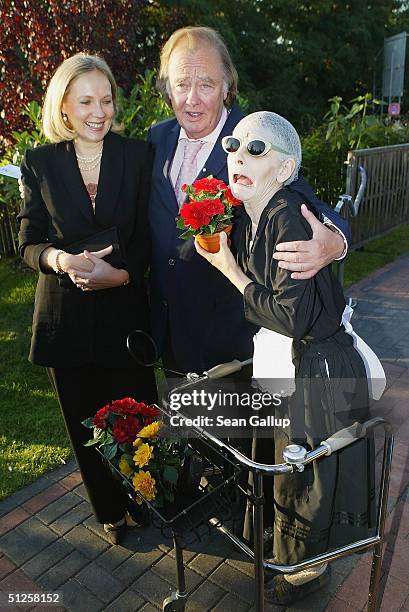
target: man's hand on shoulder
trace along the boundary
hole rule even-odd
[[[345,247],[343,235],[337,233],[319,221],[311,211],[303,204],[301,210],[303,215],[310,225],[313,232],[312,240],[301,241],[285,242],[277,245],[276,251],[273,255],[274,259],[279,261],[278,267],[292,271],[291,277],[294,279],[302,280],[311,278],[321,269],[336,259],[339,259],[344,253]]]

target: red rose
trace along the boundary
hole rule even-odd
[[[201,203],[204,208],[206,212],[210,217],[217,214],[223,214],[225,211],[224,205],[219,198],[216,198],[212,200],[203,200]]]
[[[203,192],[207,192],[211,194],[215,194],[222,190],[226,189],[226,184],[221,180],[214,178],[206,178],[202,179],[195,180],[192,185],[196,193]]]
[[[107,417],[109,413],[109,406],[106,406],[97,411],[97,412],[94,417],[92,422],[94,426],[95,426],[100,429],[106,429],[107,427]]]
[[[118,414],[138,414],[138,408],[139,404],[132,398],[124,398],[122,399],[113,401],[111,404],[110,410]]]
[[[184,221],[185,226],[190,225],[192,229],[199,229],[202,225],[206,226],[210,223],[210,218],[206,211],[201,202],[188,202],[183,205],[181,209],[180,214]]]
[[[142,425],[139,419],[136,416],[130,415],[124,418],[118,418],[115,422],[112,429],[112,433],[115,441],[121,444],[126,443],[132,443],[135,439],[138,432],[142,429]]]
[[[225,191],[225,197],[229,204],[233,205],[231,206],[236,206],[241,205],[241,201],[237,200],[233,195],[231,191],[231,188],[228,186]]]

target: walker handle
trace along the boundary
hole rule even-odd
[[[221,378],[233,373],[240,371],[242,367],[243,363],[236,359],[230,362],[220,364],[213,367],[209,370],[204,373],[208,379],[216,379]]]
[[[328,456],[337,451],[347,446],[355,441],[365,435],[366,428],[360,423],[356,422],[352,424],[352,425],[337,432],[325,440],[321,442],[321,445],[327,448],[327,452],[325,454]]]

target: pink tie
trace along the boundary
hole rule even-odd
[[[186,198],[186,194],[181,190],[182,184],[191,184],[196,177],[197,173],[197,156],[204,144],[203,142],[199,140],[191,141],[186,139],[183,144],[185,144],[183,161],[178,175],[174,189],[176,197],[180,207]]]

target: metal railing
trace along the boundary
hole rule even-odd
[[[352,248],[359,248],[372,239],[382,236],[389,231],[409,222],[409,144],[397,145],[358,150],[349,152],[347,164],[346,193],[350,195],[353,201],[356,198],[360,183],[360,166],[365,170],[367,177],[367,183],[365,192],[361,202],[358,215],[351,214],[352,210],[347,212],[352,231]],[[349,206],[343,209],[348,210]]]

